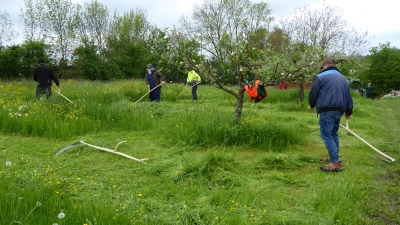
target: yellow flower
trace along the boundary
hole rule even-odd
[[[141,197],[143,195],[139,193],[138,196]]]

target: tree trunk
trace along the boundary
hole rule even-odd
[[[303,77],[300,82],[299,91],[299,96],[300,102],[303,102],[304,100],[304,90],[305,78]]]
[[[244,91],[245,93],[244,85],[245,84],[241,83],[239,88],[239,92],[238,94],[236,107],[235,112],[235,121],[240,121],[242,113],[243,104],[244,100]]]

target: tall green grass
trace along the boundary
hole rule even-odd
[[[319,159],[328,155],[319,136],[318,119],[315,113],[308,111],[306,102],[298,102],[298,90],[282,90],[267,88],[270,96],[257,104],[250,102],[246,96],[241,122],[234,122],[235,98],[213,87],[203,85],[198,88],[199,101],[191,101],[190,90],[177,97],[185,88],[183,84],[164,84],[161,103],[150,103],[147,97],[136,103],[148,90],[141,81],[90,82],[84,81],[62,81],[62,93],[75,103],[70,103],[54,92],[52,99],[36,101],[32,81],[1,83],[0,88],[2,93],[0,115],[0,224],[229,224],[396,224],[400,222],[397,200],[399,179],[397,162],[389,165],[367,146],[344,130],[340,130],[341,152],[344,169],[341,173],[321,173]],[[398,138],[400,115],[397,99],[370,100],[353,93],[355,104],[353,119],[349,123],[351,129],[376,147],[395,158],[399,159]],[[118,142],[126,140],[117,150],[137,158],[150,158],[144,164],[83,145],[76,145],[54,158],[54,152],[79,140],[113,150]],[[58,219],[59,213],[65,213],[65,218]]]
[[[140,102],[136,100],[141,98],[139,94],[146,93],[145,85],[140,82],[117,82],[109,84],[98,82],[78,82],[66,81],[62,88],[66,90],[64,95],[73,100],[72,104],[56,94],[48,100],[37,101],[33,99],[27,101],[19,96],[27,96],[29,83],[18,83],[14,86],[22,88],[14,90],[13,98],[5,98],[3,106],[0,111],[1,119],[1,125],[0,130],[5,133],[11,133],[29,136],[36,136],[50,138],[67,139],[77,135],[82,135],[92,132],[100,132],[105,130],[142,131],[154,131],[172,143],[180,142],[195,145],[203,146],[226,145],[247,145],[264,149],[282,151],[286,146],[301,142],[302,138],[296,127],[270,119],[267,114],[260,113],[261,103],[247,115],[244,111],[242,122],[238,123],[233,120],[233,113],[235,105],[235,99],[222,91],[216,92],[213,87],[200,87],[205,89],[200,95],[201,102],[191,102],[191,93],[187,91],[184,102],[175,104],[168,103],[175,102],[182,84],[168,84],[162,88],[163,103],[159,105],[149,102],[147,98]],[[286,91],[279,108],[289,111],[299,111],[305,105],[295,103],[296,96],[294,91]],[[221,103],[231,107],[222,111],[217,107]],[[271,103],[266,100],[264,106]],[[218,100],[218,104],[213,103]]]

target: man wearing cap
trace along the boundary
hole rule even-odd
[[[153,101],[160,102],[161,90],[161,86],[164,82],[165,84],[164,77],[161,72],[154,68],[152,64],[148,64],[146,68],[147,68],[147,71],[145,79],[150,93],[150,101]]]
[[[320,135],[326,147],[330,157],[328,158],[323,158],[322,161],[330,163],[325,166],[321,166],[321,170],[328,172],[336,172],[342,170],[341,163],[339,159],[339,145],[338,132],[342,115],[345,113],[346,119],[350,119],[353,112],[353,102],[348,82],[346,78],[341,73],[336,66],[335,60],[332,58],[326,58],[323,62],[321,68],[321,72],[316,75],[310,90],[309,101],[310,109],[313,110],[316,106],[316,110],[319,115]]]
[[[58,79],[51,68],[45,64],[44,58],[40,58],[38,61],[39,65],[33,71],[33,78],[38,84],[36,90],[36,97],[39,101],[41,95],[46,94],[47,98],[51,97],[52,93],[51,91],[52,81],[54,81],[58,87],[58,91],[60,91],[60,84]]]

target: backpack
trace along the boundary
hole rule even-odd
[[[260,84],[260,80],[258,79],[255,80],[251,82],[249,82],[245,81],[245,85],[244,87],[251,101],[255,101],[255,103],[257,103],[263,99],[263,98],[268,97],[268,93],[265,88],[264,85]]]

